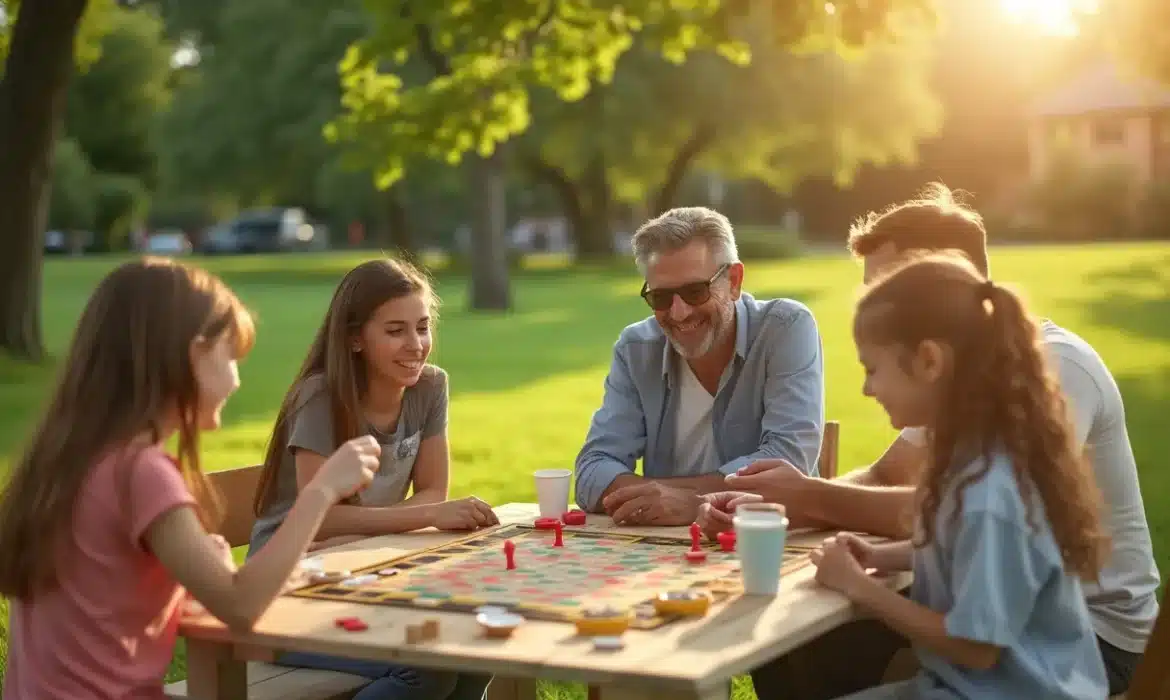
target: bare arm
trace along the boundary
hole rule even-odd
[[[411,531],[431,526],[434,521],[434,503],[425,503],[414,505],[399,505],[391,507],[369,507],[338,503],[329,508],[318,531],[317,539],[325,540],[341,536],[355,535],[364,537]],[[327,458],[308,450],[299,448],[296,453],[296,462],[298,489],[303,492]]]
[[[333,500],[331,496],[319,487],[311,486],[301,493],[284,522],[264,548],[252,557],[237,571],[230,568],[202,525],[193,509],[189,507],[174,508],[155,520],[146,531],[145,539],[152,552],[179,583],[212,614],[233,629],[239,631],[247,631],[271,604],[307,549]]]
[[[412,495],[397,506],[397,508],[438,503],[447,500],[449,491],[449,445],[445,434],[437,434],[422,440],[412,473],[413,489]]]
[[[944,615],[931,610],[888,588],[871,577],[858,577],[854,586],[847,594],[855,603],[878,617],[891,627],[905,636],[916,646],[922,646],[954,663],[968,668],[984,670],[991,668],[998,660],[1001,649],[994,645],[951,636],[947,633]]]

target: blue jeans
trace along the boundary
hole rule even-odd
[[[493,676],[487,675],[443,671],[308,653],[288,652],[280,655],[276,661],[281,665],[342,672],[367,678],[372,681],[354,696],[353,700],[482,700]]]

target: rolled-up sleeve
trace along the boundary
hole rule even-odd
[[[575,461],[575,498],[579,507],[590,512],[597,512],[602,494],[618,476],[633,473],[637,460],[643,456],[647,437],[644,411],[630,372],[623,341],[619,340],[614,349],[612,364],[604,384],[604,393],[601,407],[594,413],[586,439]]]
[[[951,557],[953,563],[952,582],[954,604],[945,616],[945,629],[950,636],[1003,647],[1012,646],[1028,622],[1037,596],[1056,571],[1056,564],[1045,557],[1035,546],[1036,535],[1008,519],[989,512],[972,512],[962,516]]]
[[[765,369],[764,411],[759,449],[754,452],[735,459],[723,465],[719,470],[725,474],[732,474],[755,461],[763,459],[783,459],[805,474],[815,475],[824,428],[824,369],[822,343],[817,324],[810,310],[802,306],[792,313],[790,322],[770,341],[774,346],[769,354]]]

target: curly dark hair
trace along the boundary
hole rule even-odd
[[[983,458],[981,466],[954,484],[959,513],[965,487],[987,474],[993,449],[1006,448],[1033,527],[1032,490],[1037,489],[1067,569],[1086,579],[1094,579],[1102,566],[1107,544],[1100,522],[1101,497],[1086,456],[1078,447],[1065,401],[1047,361],[1037,327],[1017,294],[984,278],[966,258],[949,252],[915,255],[871,285],[858,301],[854,324],[857,339],[915,352],[924,341],[934,341],[949,349],[952,364],[933,424],[929,426],[931,453],[917,489],[921,520],[921,545],[930,543],[942,497],[962,471],[955,457],[958,450],[975,449]]]

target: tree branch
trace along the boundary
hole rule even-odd
[[[414,31],[419,50],[424,60],[432,69],[437,76],[449,76],[452,71],[449,58],[436,48],[430,27],[423,22],[413,21],[410,1],[406,0],[401,4],[400,16],[403,20],[413,22]]]
[[[665,180],[652,200],[651,214],[656,215],[670,208],[681,185],[694,160],[714,142],[718,132],[713,124],[704,122],[696,126],[691,135],[680,147],[669,164]]]

